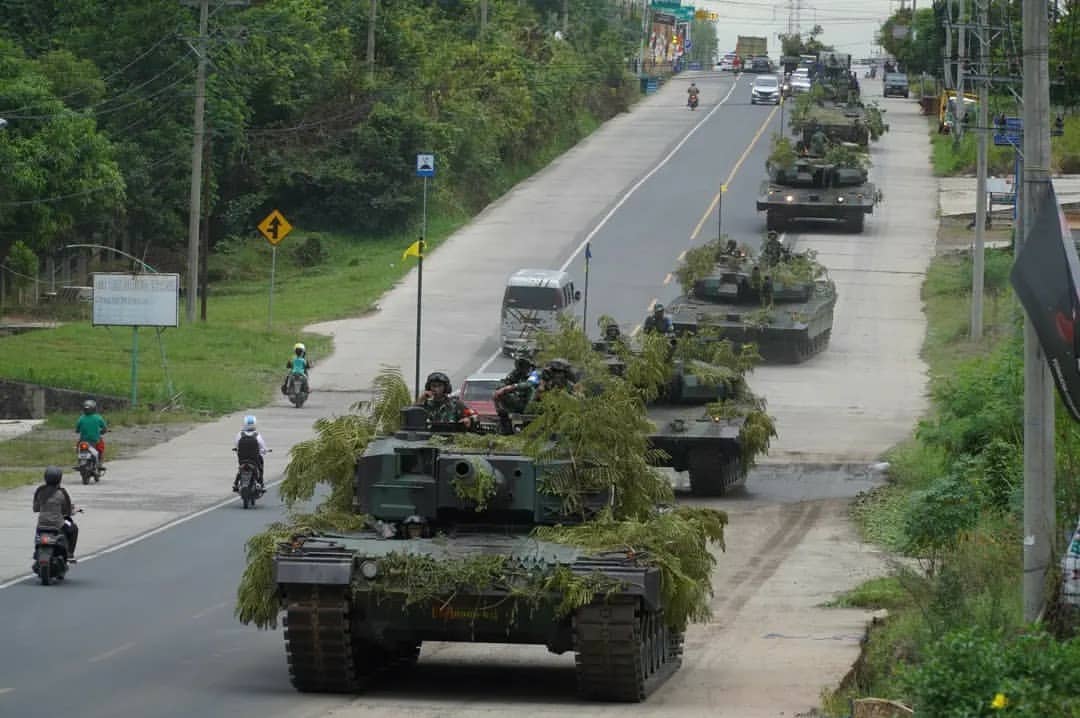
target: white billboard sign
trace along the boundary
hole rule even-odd
[[[94,282],[92,325],[166,327],[177,327],[179,323],[179,274],[149,274],[93,273]]]

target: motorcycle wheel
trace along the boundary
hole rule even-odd
[[[44,564],[39,566],[38,574],[41,584],[41,585],[48,586],[51,582],[51,564]]]
[[[90,478],[91,474],[85,470],[81,470],[80,472],[81,474],[82,482],[85,486],[90,483]]]

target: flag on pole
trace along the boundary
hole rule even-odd
[[[424,244],[423,240],[417,240],[408,247],[403,254],[403,261],[410,256],[414,256],[420,258],[423,256]]]
[[[591,243],[587,243],[585,249],[585,257],[587,261],[591,260],[592,256],[591,247]]]

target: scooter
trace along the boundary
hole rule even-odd
[[[48,528],[39,528],[35,535],[35,545],[32,569],[38,576],[41,584],[47,586],[51,584],[53,580],[63,580],[71,564],[77,563],[74,559],[69,559],[69,548],[66,535],[60,530]],[[64,522],[71,521],[70,517],[66,517]],[[82,513],[82,509],[78,509],[74,513]]]
[[[688,101],[688,106],[693,112],[698,106],[698,95],[690,94]]]
[[[243,509],[254,508],[256,500],[265,494],[265,488],[258,483],[258,475],[259,469],[256,460],[246,459],[240,462],[238,470],[238,492],[242,500]],[[267,454],[273,451],[269,448]],[[237,452],[236,447],[232,451]]]
[[[309,396],[309,392],[304,390],[304,377],[294,374],[290,374],[287,379],[286,394],[291,403],[297,408],[301,408]]]
[[[82,479],[83,484],[90,484],[91,477],[95,483],[100,482],[101,475],[106,470],[99,465],[99,453],[94,445],[86,441],[79,441],[76,446],[77,456],[77,463],[73,468],[78,471]]]

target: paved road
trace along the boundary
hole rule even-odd
[[[243,628],[231,617],[233,593],[243,565],[242,542],[280,512],[271,502],[250,513],[229,505],[76,567],[67,585],[45,588],[23,582],[0,591],[0,715],[34,715],[47,698],[50,709],[94,716],[222,715],[279,717],[318,715],[490,715],[510,710],[566,714],[583,712],[573,695],[572,659],[522,647],[426,646],[418,672],[359,700],[297,695],[288,685],[280,633]],[[425,344],[456,377],[475,369],[492,353],[503,278],[517,266],[556,266],[572,258],[588,234],[621,200],[623,204],[592,237],[594,257],[590,314],[611,313],[627,325],[639,320],[650,300],[675,294],[664,280],[682,249],[713,236],[706,228],[694,234],[719,185],[726,180],[772,109],[749,106],[740,88],[654,173],[654,168],[727,93],[731,80],[702,79],[703,103],[697,114],[681,109],[681,87],[670,87],[618,120],[499,202],[431,257],[424,279],[430,305]],[[873,483],[874,477],[843,468],[823,473],[769,467],[754,476],[746,497],[718,502],[733,515],[728,555],[723,555],[717,577],[716,619],[689,635],[688,665],[650,702],[633,710],[640,714],[721,715],[753,716],[809,707],[823,684],[836,681],[856,655],[862,612],[814,610],[836,589],[877,571],[877,557],[851,537],[840,498]],[[307,430],[303,420],[342,408],[364,388],[384,360],[408,367],[412,349],[410,322],[415,278],[411,275],[382,301],[381,311],[366,318],[324,325],[335,334],[339,352],[318,367],[322,398],[301,413],[278,408],[266,413],[282,430],[282,447]],[[767,130],[746,157],[725,198],[724,229],[747,241],[761,232],[752,202],[769,136]],[[156,455],[156,460],[182,462],[184,452],[206,454],[209,429]],[[93,527],[127,536],[116,494],[108,507],[111,525]],[[835,364],[818,388],[830,392],[846,383],[845,365]],[[878,241],[900,243],[912,255],[924,249],[891,232]],[[811,416],[784,431],[813,433]],[[221,489],[218,478],[206,480],[204,500]],[[845,428],[856,441],[863,428],[855,419]],[[879,300],[868,280],[864,302]],[[854,243],[856,257],[876,245]],[[601,259],[622,250],[618,265]],[[896,410],[898,427],[911,405]],[[625,710],[597,706],[589,714]],[[175,505],[189,499],[176,489]],[[890,146],[911,140],[897,135]]]

